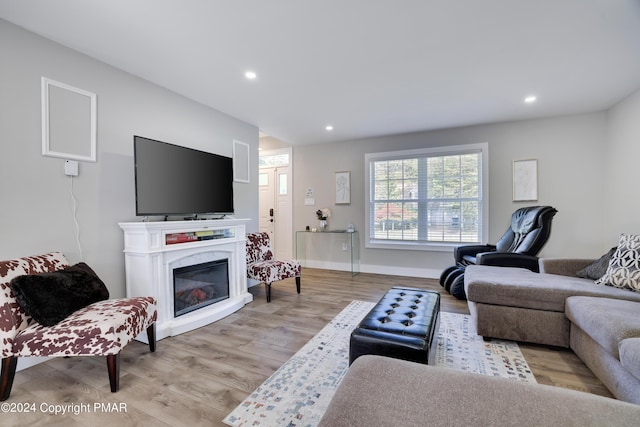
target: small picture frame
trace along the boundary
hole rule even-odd
[[[341,171],[335,173],[335,204],[350,204],[351,200],[350,191],[350,171]]]
[[[537,180],[537,159],[528,159],[524,160],[513,160],[513,201],[537,201],[538,197]]]

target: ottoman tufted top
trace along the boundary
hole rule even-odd
[[[428,335],[439,309],[439,293],[420,289],[394,287],[388,292],[360,323],[359,328],[412,336],[423,338]]]

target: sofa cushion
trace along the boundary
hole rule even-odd
[[[596,281],[596,284],[603,284],[619,288],[629,289],[635,291],[640,292],[640,235],[621,234],[619,244],[610,261],[606,272],[601,278]]]
[[[118,354],[122,349],[126,345],[151,324],[157,320],[157,301],[151,297],[130,297],[132,298],[114,299],[97,302],[75,312],[53,326],[47,327],[35,322],[23,331],[15,338],[14,351],[16,356],[74,356],[109,355]]]
[[[252,279],[262,282],[270,284],[277,281],[292,277],[301,277],[301,264],[294,260],[283,261],[279,260],[267,260],[269,261],[256,262],[247,266],[247,276]]]
[[[618,247],[613,247],[605,254],[598,259],[593,262],[586,267],[578,271],[576,274],[578,277],[591,279],[596,280],[600,279],[607,271],[609,264],[610,260]]]
[[[596,285],[592,280],[559,275],[534,273],[526,269],[518,268],[475,265],[466,267],[465,274],[465,289],[468,300],[472,302],[559,312],[564,312],[566,298],[575,295],[597,296],[640,301],[640,293],[633,292],[628,290]]]
[[[11,281],[11,286],[19,304],[34,320],[45,326],[52,326],[59,322],[72,313],[95,302],[108,299],[109,293],[104,283],[86,263],[80,263],[58,271],[18,276]]]
[[[577,326],[609,353],[620,361],[619,346],[622,341],[628,338],[640,337],[640,302],[617,300],[617,299],[576,296],[567,298],[565,314],[572,323]]]
[[[619,345],[619,349],[620,361],[623,367],[627,369],[633,376],[640,380],[640,338],[629,338],[621,341]]]
[[[626,426],[636,425],[640,416],[640,406],[596,395],[548,385],[525,383],[508,379],[467,373],[378,356],[365,355],[357,359],[349,369],[319,423],[319,427],[384,426],[513,426],[517,425],[546,426]]]

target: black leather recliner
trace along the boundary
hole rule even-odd
[[[446,290],[459,299],[466,299],[464,288],[464,270],[467,265],[485,265],[526,268],[538,273],[538,254],[550,236],[552,219],[558,211],[554,208],[549,206],[531,206],[516,210],[512,215],[510,226],[495,245],[471,245],[455,247],[454,252],[455,265],[444,270],[440,278],[440,283]]]

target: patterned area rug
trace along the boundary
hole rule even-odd
[[[482,337],[476,334],[471,324],[471,317],[467,315],[445,312],[441,312],[437,351],[434,365],[457,370],[478,374],[501,377],[532,383],[537,382],[516,342],[504,340],[492,340],[486,343]]]
[[[348,368],[349,341],[350,333],[375,304],[361,301],[353,301],[290,359],[251,394],[222,421],[231,426],[313,426],[317,425]],[[497,376],[535,383],[535,379],[516,343],[508,341],[496,340],[486,342],[469,329],[470,317],[466,315],[441,312],[438,342],[435,365],[478,374]]]

